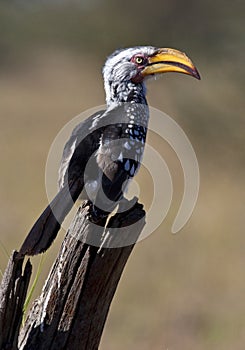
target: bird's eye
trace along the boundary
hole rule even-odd
[[[135,57],[135,61],[138,65],[139,64],[143,63],[144,59],[144,58],[140,56],[136,56],[138,57]]]
[[[138,65],[144,65],[147,61],[146,57],[143,55],[136,55],[131,58],[131,62],[132,62]]]

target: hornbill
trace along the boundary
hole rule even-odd
[[[106,95],[107,109],[94,114],[75,127],[64,149],[59,172],[59,192],[38,219],[32,228],[20,249],[19,255],[33,255],[43,252],[51,245],[57,234],[64,219],[80,195],[84,198],[88,198],[92,203],[91,221],[97,222],[111,212],[123,196],[126,185],[135,174],[140,166],[140,161],[143,154],[146,137],[149,114],[146,97],[145,80],[157,74],[168,72],[177,72],[187,74],[200,79],[199,73],[189,58],[183,53],[177,50],[168,48],[158,48],[150,46],[138,46],[131,48],[118,50],[108,57],[103,69],[104,86]]]

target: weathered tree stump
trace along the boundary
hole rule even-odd
[[[102,333],[110,305],[125,265],[134,245],[123,246],[125,242],[136,242],[143,228],[145,213],[142,206],[137,203],[128,211],[116,214],[110,218],[108,224],[104,223],[95,227],[88,219],[89,203],[85,202],[78,212],[71,226],[66,235],[58,256],[53,266],[40,296],[33,304],[19,338],[19,349],[23,350],[32,349],[46,350],[63,349],[74,349],[89,350],[98,349]],[[88,244],[92,241],[97,240],[96,246]],[[104,248],[108,246],[118,248]]]
[[[17,345],[20,327],[23,315],[23,308],[30,279],[32,270],[32,267],[29,260],[27,262],[24,269],[23,276],[22,274],[23,262],[24,258],[20,259],[17,259],[17,252],[13,252],[10,258],[1,283],[0,290],[0,349],[5,350],[9,349],[13,350],[17,349]]]

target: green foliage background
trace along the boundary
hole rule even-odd
[[[166,143],[149,134],[149,140],[163,155],[168,164],[174,180],[174,192],[173,204],[167,219],[151,237],[137,245],[128,264],[113,302],[101,345],[101,350],[142,349],[196,350],[209,349],[244,349],[245,338],[244,219],[245,202],[244,197],[244,132],[245,128],[244,113],[244,2],[221,0],[212,1],[172,0],[144,2],[138,0],[118,2],[110,0],[62,1],[28,0],[2,1],[0,3],[0,159],[1,163],[0,202],[0,240],[9,252],[19,247],[30,227],[47,202],[44,180],[45,165],[48,152],[54,138],[65,123],[84,110],[105,103],[101,73],[101,68],[106,56],[117,48],[144,44],[182,49],[191,57],[199,69],[202,77],[200,82],[185,76],[170,74],[148,84],[148,100],[150,105],[164,111],[176,120],[189,137],[197,154],[201,175],[200,195],[194,213],[185,228],[175,236],[170,234],[170,228],[180,202],[183,189],[183,178],[180,165],[174,154]],[[152,198],[152,189],[144,170],[137,176],[141,187],[141,200],[148,206]],[[46,277],[50,265],[62,239],[62,234],[48,255],[37,293]],[[0,268],[4,270],[7,260],[4,250],[0,248]]]

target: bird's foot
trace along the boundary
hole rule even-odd
[[[89,207],[89,212],[88,217],[91,222],[96,224],[99,225],[104,226],[105,223],[110,213],[103,210],[97,207],[91,202],[90,206]]]

